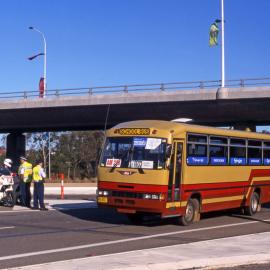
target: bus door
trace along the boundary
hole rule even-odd
[[[171,206],[175,208],[175,207],[180,206],[180,189],[182,177],[182,166],[183,142],[181,141],[174,141],[173,143],[172,150],[172,154],[169,169],[168,193],[167,197],[167,201],[172,203]],[[173,202],[179,202],[178,204]]]

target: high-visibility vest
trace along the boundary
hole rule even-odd
[[[23,177],[23,181],[26,182],[31,182],[32,180],[32,172],[33,174],[32,168],[32,164],[28,162],[25,161],[19,168],[19,174],[21,174],[21,170],[24,169]]]
[[[34,167],[33,170],[33,180],[36,182],[40,181],[41,179],[42,181],[41,171],[42,169],[40,165],[38,165]]]

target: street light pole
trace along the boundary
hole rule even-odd
[[[50,180],[51,178],[51,132],[48,132],[48,141],[49,139],[48,146],[48,176]]]
[[[221,87],[224,88],[225,86],[225,50],[224,45],[225,47],[224,34],[224,0],[221,0],[221,74],[222,72]]]
[[[47,82],[46,72],[47,68],[47,59],[46,61],[47,55],[47,48],[45,36],[43,32],[42,32],[38,29],[34,27],[29,27],[30,30],[33,30],[41,34],[44,42],[44,94],[43,98],[44,97],[46,96]]]
[[[47,83],[47,74],[46,76],[47,70],[47,46],[46,39],[44,33],[40,31],[40,30],[32,26],[28,28],[31,30],[33,30],[37,32],[42,35],[43,40],[44,44],[44,73],[43,77],[44,81],[44,92],[43,96],[44,98],[46,97]],[[48,146],[48,168],[48,176],[50,180],[51,178],[51,135],[49,131],[48,138],[49,141]]]

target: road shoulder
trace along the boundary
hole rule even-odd
[[[269,232],[261,233],[234,237],[203,241],[151,249],[139,250],[129,252],[78,259],[71,260],[17,268],[15,269],[34,270],[39,270],[43,269],[58,270],[64,269],[68,270],[83,269],[94,269],[143,270],[157,270],[164,269],[171,270],[196,268],[201,269],[208,267],[214,268],[243,265],[248,264],[256,264],[270,262],[270,252],[269,248],[270,236],[270,231]]]

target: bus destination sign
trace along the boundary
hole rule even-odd
[[[122,135],[150,135],[150,129],[148,128],[120,128],[119,130],[119,134]]]

